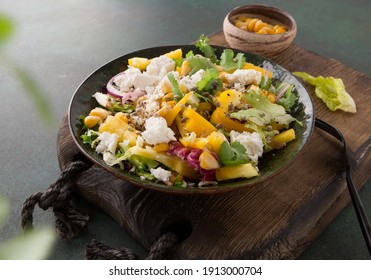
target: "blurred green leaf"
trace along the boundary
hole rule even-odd
[[[2,44],[10,38],[13,33],[14,29],[14,26],[11,20],[7,15],[0,13],[0,45]]]
[[[38,229],[30,230],[23,234],[15,237],[7,241],[0,244],[0,260],[29,260],[46,259],[50,252],[53,244],[56,239],[56,235],[54,230],[50,228],[44,228]]]
[[[46,97],[47,96],[30,75],[27,71],[16,65],[12,59],[8,57],[5,53],[0,53],[0,62],[5,63],[9,68],[13,70],[14,74],[25,90],[25,91],[31,98],[43,122],[49,127],[53,122],[53,116],[52,111]],[[3,13],[0,13],[0,46],[6,42],[11,36],[14,32],[14,25],[10,17]]]
[[[8,214],[9,204],[4,198],[0,197],[0,228],[1,226],[4,222],[7,215]]]
[[[23,87],[30,96],[42,120],[45,124],[50,126],[53,121],[53,116],[51,108],[47,99],[46,100],[46,95],[31,76],[26,71],[19,67],[13,64],[12,68],[19,81]]]

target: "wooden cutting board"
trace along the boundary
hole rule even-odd
[[[176,195],[141,189],[119,179],[95,165],[80,175],[76,181],[76,189],[82,197],[104,211],[143,245],[147,249],[168,227],[175,227],[188,236],[177,248],[175,258],[180,259],[293,259],[303,252],[310,243],[336,216],[350,201],[346,184],[341,145],[333,138],[316,128],[306,150],[290,166],[275,177],[251,189],[211,195]],[[359,189],[370,179],[371,156],[369,152],[370,136],[371,78],[334,60],[319,56],[293,44],[289,49],[272,59],[290,71],[304,71],[313,75],[332,76],[343,79],[346,89],[353,97],[357,105],[357,113],[331,112],[323,103],[313,96],[317,116],[338,128],[344,135],[351,151],[354,162],[354,180]],[[58,156],[61,169],[67,164],[81,156],[71,137],[65,115],[61,123],[58,139]],[[209,36],[211,44],[228,47],[222,31]],[[308,85],[308,89],[312,94],[314,89]]]

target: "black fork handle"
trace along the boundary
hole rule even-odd
[[[352,173],[352,169],[351,162],[348,149],[344,137],[340,131],[328,123],[320,119],[316,118],[315,122],[315,126],[324,131],[330,134],[341,142],[342,142],[346,166],[346,176],[347,184],[348,188],[355,211],[367,246],[369,253],[371,257],[371,228],[369,219],[363,205],[356,188],[353,181]]]

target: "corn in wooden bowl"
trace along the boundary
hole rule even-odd
[[[269,58],[273,58],[288,48],[295,38],[297,31],[297,27],[295,19],[287,12],[274,7],[263,5],[247,5],[235,8],[226,15],[223,24],[223,30],[226,40],[231,47],[245,51],[247,51],[261,55]]]

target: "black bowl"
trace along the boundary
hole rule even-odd
[[[264,67],[273,72],[273,77],[294,85],[298,96],[298,103],[292,115],[298,120],[302,122],[302,126],[294,124],[294,128],[296,135],[296,139],[290,142],[282,149],[273,151],[265,154],[259,161],[259,176],[248,179],[239,179],[221,182],[217,185],[204,187],[189,187],[185,188],[175,187],[170,187],[164,184],[141,180],[138,176],[122,170],[117,166],[108,166],[103,160],[102,156],[98,154],[87,145],[82,143],[79,115],[88,115],[91,110],[97,106],[95,99],[91,97],[95,92],[103,90],[111,77],[127,68],[129,58],[136,57],[140,57],[153,58],[173,50],[180,48],[186,53],[191,50],[195,53],[199,53],[198,49],[192,45],[178,45],[176,46],[164,46],[145,49],[124,55],[109,62],[98,69],[93,73],[78,87],[71,100],[69,107],[68,114],[70,130],[74,141],[83,154],[90,160],[119,178],[142,188],[173,193],[217,193],[255,186],[277,174],[295,160],[308,142],[313,131],[314,119],[314,109],[312,100],[310,95],[302,84],[287,70],[273,62],[265,58],[251,53],[245,52],[244,53],[248,62]],[[213,46],[219,58],[224,49],[223,47]],[[242,51],[234,50],[236,53]]]

